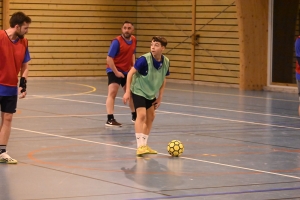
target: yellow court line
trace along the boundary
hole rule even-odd
[[[254,169],[252,168],[241,167],[239,166],[226,164],[215,162],[204,160],[197,159],[186,157],[178,157],[182,159],[194,161],[206,163],[216,165],[228,167],[238,169],[250,171],[252,171],[265,174],[269,174],[278,176],[291,178],[296,179],[300,179],[300,177],[294,176],[278,173],[267,171]],[[105,143],[99,142],[83,139],[76,138],[72,137],[64,136],[53,134],[36,131],[29,130],[25,129],[17,128],[12,127],[12,129],[22,131],[44,135],[49,136],[56,137],[73,140],[84,142],[109,146],[115,147],[132,150],[136,151],[136,148],[133,148],[124,146],[116,145]],[[158,153],[160,155],[169,156],[168,154]]]
[[[68,84],[78,85],[88,87],[92,89],[92,90],[80,93],[67,94],[57,95],[52,95],[54,96],[48,95],[50,96],[46,95],[29,95],[34,97],[37,97],[33,99],[37,99],[36,98],[53,97],[71,96],[80,95],[87,94],[95,92],[97,90],[96,87],[89,85],[75,83],[69,82],[65,82]],[[28,99],[32,99],[30,98],[25,98]]]
[[[219,95],[226,96],[230,96],[243,97],[252,98],[261,99],[272,100],[279,101],[294,102],[298,102],[300,101],[294,100],[279,99],[273,98],[263,97],[259,97],[243,95],[226,94],[222,93],[205,92],[199,91],[189,90],[173,89],[169,88],[165,88],[165,90],[170,90],[186,92],[198,93],[209,94]]]

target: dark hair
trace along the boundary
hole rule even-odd
[[[10,22],[10,27],[13,28],[17,25],[22,26],[24,22],[29,23],[31,23],[31,18],[23,13],[24,12],[17,12],[13,14],[10,19],[9,24]]]
[[[133,23],[129,21],[124,21],[123,25],[124,27],[124,24],[131,24],[133,27]]]
[[[154,36],[152,39],[152,41],[156,42],[160,42],[162,46],[166,47],[167,45],[167,41],[164,37],[160,36]]]

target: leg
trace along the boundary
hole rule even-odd
[[[132,95],[129,101],[129,107],[131,111],[132,116],[132,120],[131,120],[134,124],[136,120],[136,111],[134,105]],[[125,94],[126,91],[126,87],[127,75],[126,78],[122,80],[121,84],[123,88]]]
[[[299,102],[298,111],[299,117],[300,115],[300,80],[295,81],[297,82],[298,92]]]
[[[7,154],[6,147],[8,143],[11,131],[12,121],[13,115],[16,111],[17,99],[17,95],[13,96],[10,96],[0,97],[1,101],[1,117],[2,119],[0,129],[0,144],[1,148],[0,157],[0,162],[2,162],[10,164],[16,164],[18,160],[13,159]]]
[[[137,117],[135,123],[135,128],[137,144],[137,153],[135,153],[139,156],[149,153],[148,149],[147,148],[144,144],[144,140],[143,127],[146,122],[146,108],[144,107],[140,107],[136,109],[137,115]]]
[[[108,80],[108,94],[106,102],[107,118],[106,126],[122,126],[122,124],[118,123],[114,118],[113,113],[114,115],[114,108],[115,100],[119,87],[121,80],[121,78],[116,77],[114,73],[113,72],[109,72],[108,74],[107,72]]]
[[[144,144],[147,148],[150,154],[157,154],[157,151],[156,151],[149,147],[149,145],[147,143],[149,137],[150,131],[152,127],[153,122],[155,118],[155,111],[154,106],[152,106],[148,108],[146,112],[146,121],[143,125],[144,140]]]
[[[122,124],[118,123],[114,118],[113,113],[114,115],[114,109],[115,99],[119,88],[119,84],[115,83],[110,83],[108,87],[108,94],[106,102],[107,118],[108,118],[106,124],[104,125],[109,126],[122,126]]]
[[[0,133],[0,145],[6,146],[8,144],[9,136],[10,138],[12,120],[13,114],[11,113],[6,113],[2,112],[1,115],[2,120],[1,124]],[[1,163],[16,164],[17,162],[18,161],[14,159],[9,156],[6,151],[0,154],[0,161]]]
[[[114,105],[116,96],[119,88],[119,84],[115,83],[111,83],[110,85],[109,83],[108,90],[108,94],[106,102],[106,106],[107,114],[114,114]]]
[[[0,131],[0,145],[7,145],[10,136],[12,120],[13,114],[11,113],[7,113],[1,112],[1,116],[2,120]]]
[[[154,106],[151,106],[151,107],[147,109],[146,114],[146,121],[143,125],[143,132],[144,134],[149,136],[155,116],[155,111]]]
[[[140,107],[136,109],[137,115],[135,126],[135,132],[138,133],[143,133],[143,127],[146,122],[146,108],[144,107]]]

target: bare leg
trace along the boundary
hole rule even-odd
[[[149,136],[155,116],[155,110],[153,105],[152,108],[151,106],[148,110],[147,108],[146,115],[146,121],[143,125],[143,132],[144,134]]]
[[[136,109],[137,115],[136,121],[135,124],[135,132],[138,133],[143,133],[143,127],[146,122],[146,109],[145,107],[141,107]]]
[[[114,114],[114,109],[115,99],[119,88],[119,84],[115,83],[111,83],[108,87],[108,96],[106,102],[107,115],[108,114]]]
[[[0,135],[0,145],[7,145],[10,135],[12,122],[12,120],[13,114],[11,113],[6,113],[2,112],[1,115],[2,120],[1,124]]]

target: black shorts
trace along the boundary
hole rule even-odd
[[[125,77],[124,78],[120,78],[115,75],[114,72],[109,72],[108,74],[107,72],[108,80],[108,85],[110,85],[112,83],[116,83],[122,86],[123,88],[126,84],[127,76],[128,75],[124,74]]]
[[[17,102],[18,96],[16,95],[14,96],[0,96],[0,102],[1,112],[10,113],[14,113],[16,112]]]
[[[152,106],[153,106],[153,102],[155,102],[156,98],[155,98],[151,100],[144,98],[146,97],[141,96],[131,93],[133,101],[133,102],[135,109],[139,108],[140,107],[145,107],[146,109],[146,110]]]

